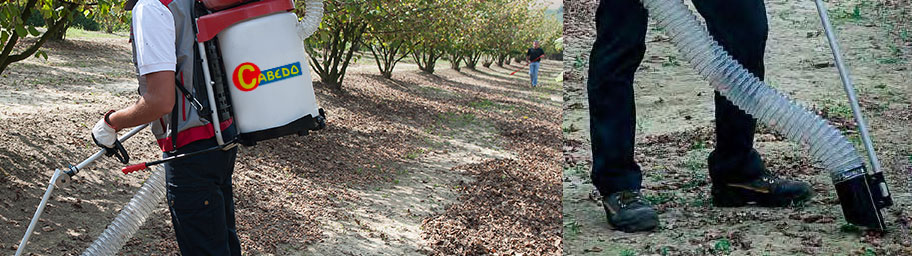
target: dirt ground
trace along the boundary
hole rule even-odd
[[[557,61],[543,63],[542,87],[530,88],[523,72],[508,76],[519,64],[458,72],[441,67],[435,75],[422,74],[407,64],[394,73],[394,81],[380,77],[373,66],[354,67],[340,93],[316,84],[317,99],[328,115],[327,129],[304,136],[287,137],[241,148],[233,179],[239,232],[244,253],[252,255],[518,255],[557,255],[561,254],[560,197],[560,84],[556,80],[563,66]],[[92,154],[97,148],[90,143],[89,128],[108,109],[125,107],[135,100],[135,81],[127,38],[85,34],[60,43],[51,42],[45,47],[51,60],[32,59],[12,65],[0,81],[0,205],[0,254],[13,254],[54,169],[66,167]],[[121,174],[118,170],[122,165],[106,158],[79,173],[72,187],[56,190],[30,241],[28,252],[35,255],[69,255],[81,253],[102,231],[150,173]],[[162,204],[121,252],[126,255],[173,255],[177,249],[166,206]],[[124,144],[135,161],[159,159],[161,155],[147,130]]]
[[[847,62],[859,94],[864,113],[872,131],[874,143],[893,193],[894,206],[885,212],[890,231],[884,234],[865,231],[846,224],[827,173],[809,160],[806,147],[790,142],[761,125],[755,143],[771,170],[785,177],[809,181],[818,195],[806,205],[776,209],[752,207],[724,209],[711,207],[706,158],[714,147],[712,90],[678,55],[666,36],[651,22],[647,36],[647,54],[637,73],[635,84],[637,116],[636,159],[644,170],[644,195],[657,207],[661,224],[656,232],[631,234],[610,230],[599,200],[591,195],[593,187],[589,179],[590,154],[588,107],[585,88],[590,48],[594,39],[594,15],[598,0],[565,1],[565,104],[562,128],[564,136],[563,219],[565,255],[857,255],[912,255],[912,225],[912,145],[908,141],[912,119],[912,74],[912,45],[900,44],[886,39],[885,23],[877,19],[870,1],[829,1],[830,12]],[[767,82],[803,104],[812,107],[843,130],[852,131],[851,139],[858,144],[854,123],[812,1],[774,0],[765,1],[770,22],[770,32],[766,56]]]

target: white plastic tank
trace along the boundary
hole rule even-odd
[[[240,22],[225,29],[218,34],[220,50],[228,79],[231,101],[234,112],[235,122],[240,133],[251,133],[285,125],[308,115],[315,117],[319,115],[319,108],[315,99],[308,60],[303,43],[297,32],[297,16],[289,12],[280,12]]]

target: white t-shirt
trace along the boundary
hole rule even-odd
[[[135,58],[139,74],[141,76],[151,73],[162,71],[175,71],[176,67],[175,40],[176,40],[173,16],[169,9],[158,0],[139,0],[133,8],[132,13],[133,39],[135,43]]]

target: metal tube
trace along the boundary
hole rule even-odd
[[[99,158],[105,154],[105,150],[100,150],[88,158],[76,165],[76,169],[79,170],[85,167],[89,164],[95,161]],[[142,129],[146,128],[149,124],[144,124],[134,128],[127,133],[121,136],[118,140],[122,142],[125,141],[142,130]]]
[[[215,99],[214,92],[212,87],[213,83],[210,76],[209,69],[205,48],[202,42],[198,42],[199,52],[201,59],[202,63],[203,73],[205,80],[209,103],[212,114],[211,115],[213,128],[215,132],[215,135],[218,145],[223,145],[224,143],[221,132],[220,123],[218,116],[218,110]]]
[[[36,225],[40,215],[42,214],[48,200],[53,190],[57,180],[63,173],[60,169],[56,169],[49,182],[48,188],[43,196],[38,208],[32,218],[25,234],[19,245],[15,255],[18,256],[25,250],[28,240]]]
[[[38,208],[32,218],[26,232],[21,241],[15,255],[18,256],[23,252],[38,220],[44,209],[58,179],[63,175],[70,175],[65,173],[60,169],[56,169],[50,180],[48,187],[39,204]],[[75,172],[85,167],[99,158],[106,152],[102,149],[75,166]],[[144,124],[134,128],[122,136],[117,139],[122,142],[125,141],[140,131],[148,126],[148,124]]]
[[[828,42],[833,54],[836,66],[838,70],[852,110],[858,126],[863,143],[872,166],[874,174],[882,171],[881,166],[878,160],[867,128],[860,109],[854,87],[847,71],[843,63],[842,57],[831,25],[827,13],[826,8],[821,0],[815,0],[817,10],[822,22]]]

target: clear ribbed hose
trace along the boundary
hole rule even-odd
[[[165,172],[162,168],[153,167],[152,174],[144,183],[129,202],[123,208],[114,220],[94,242],[83,252],[82,256],[107,255],[115,255],[123,246],[138,230],[146,219],[159,205],[159,203],[163,201],[166,189]]]
[[[824,119],[792,101],[782,94],[764,83],[731,57],[711,36],[694,14],[681,0],[641,0],[651,15],[671,38],[672,42],[682,55],[694,68],[702,76],[719,92],[741,109],[790,139],[808,145],[813,159],[822,163],[835,182],[863,174],[849,171],[863,167],[864,162],[853,146],[839,130],[827,123]]]
[[[304,16],[297,26],[298,30],[298,34],[301,38],[302,41],[315,33],[322,19],[323,13],[323,4],[322,0],[307,0],[305,3],[305,9]]]

